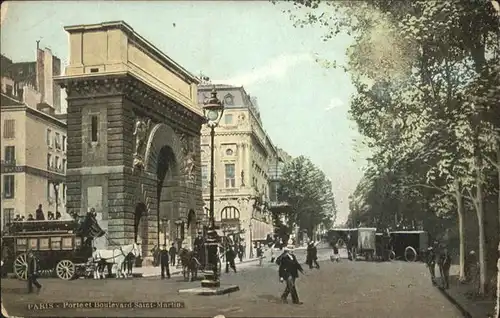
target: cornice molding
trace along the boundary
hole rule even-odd
[[[189,131],[192,135],[201,136],[200,129],[205,120],[202,116],[176,102],[167,96],[146,84],[132,75],[127,73],[116,73],[98,76],[76,77],[62,77],[55,79],[62,87],[66,89],[68,101],[79,99],[103,97],[116,96],[122,96],[141,106],[141,110],[145,110],[157,114],[160,118],[164,118],[167,123],[172,126],[176,126],[183,130]]]

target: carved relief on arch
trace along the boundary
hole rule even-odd
[[[188,135],[184,133],[180,133],[180,140],[182,144],[182,166],[181,171],[184,176],[186,181],[196,183],[196,141],[195,137]]]

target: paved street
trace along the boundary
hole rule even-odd
[[[217,314],[223,314],[228,317],[243,316],[288,316],[361,317],[405,317],[448,318],[461,317],[459,312],[437,290],[430,285],[426,269],[423,264],[398,262],[388,263],[350,262],[343,259],[341,263],[320,262],[321,270],[306,270],[306,275],[301,277],[298,282],[298,290],[303,305],[281,304],[278,300],[284,286],[278,282],[277,266],[268,264],[263,267],[249,265],[236,274],[232,273],[223,275],[222,284],[238,284],[241,291],[223,296],[179,296],[177,290],[199,286],[199,282],[190,283],[182,282],[179,276],[168,280],[161,280],[157,278],[141,278],[125,280],[109,279],[105,281],[79,280],[68,282],[55,279],[40,280],[45,287],[39,295],[27,295],[25,283],[12,279],[2,280],[2,296],[5,306],[11,315],[25,316],[34,314],[38,316],[102,316],[106,315],[121,316],[213,316]],[[68,309],[28,311],[28,304],[51,302],[64,301],[184,301],[186,309]],[[319,250],[320,259],[328,257],[328,250]],[[303,251],[296,251],[299,260],[303,261]]]

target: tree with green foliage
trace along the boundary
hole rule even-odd
[[[355,1],[328,1],[304,0],[294,2],[295,12],[288,11],[297,26],[316,24],[325,27],[325,42],[341,32],[349,33],[355,41],[347,53],[348,63],[342,66],[351,76],[357,91],[352,100],[350,113],[374,154],[370,163],[380,172],[362,196],[359,192],[354,196],[369,202],[374,189],[380,193],[382,184],[387,184],[382,192],[387,203],[398,202],[397,210],[401,210],[401,203],[413,202],[417,205],[432,207],[436,216],[449,214],[453,197],[459,223],[461,272],[462,276],[465,252],[463,232],[463,218],[465,211],[471,208],[476,212],[479,232],[480,292],[484,295],[487,284],[487,242],[484,225],[492,215],[485,213],[485,200],[500,187],[500,176],[495,185],[490,176],[495,170],[498,174],[500,113],[496,103],[500,99],[499,52],[498,41],[500,24],[492,6],[481,0],[462,0],[453,2],[376,0],[363,2]],[[358,216],[368,217],[367,203],[352,201],[353,208],[357,208]],[[497,201],[496,226],[491,234],[498,237],[500,213],[499,197]],[[335,62],[318,59],[326,67],[338,67]]]
[[[306,157],[300,156],[285,165],[282,174],[282,180],[280,185],[279,194],[283,201],[286,201],[290,206],[289,212],[287,218],[289,221],[288,227],[292,228],[297,224],[301,230],[306,230],[310,238],[318,225],[322,224],[327,228],[332,228],[336,215],[336,207],[331,182],[320,169],[316,166]]]

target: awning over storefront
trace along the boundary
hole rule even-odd
[[[267,234],[271,233],[272,235],[273,231],[273,227],[272,225],[262,221],[253,218],[252,223],[252,239],[253,241],[260,240],[265,240],[267,236]]]

